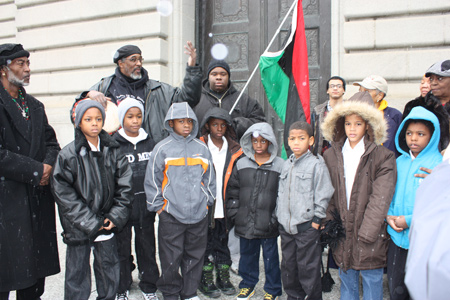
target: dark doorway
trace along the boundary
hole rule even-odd
[[[258,63],[260,55],[263,53],[293,2],[292,0],[197,0],[197,43],[199,51],[199,61],[205,70],[211,58],[210,48],[217,43],[222,43],[228,47],[229,53],[226,59],[230,66],[232,74],[231,79],[239,90],[243,88],[251,73]],[[330,76],[331,68],[331,0],[304,0],[302,3],[304,15],[308,49],[311,103],[311,108],[327,99],[325,87],[326,81]],[[264,109],[268,121],[274,128],[277,136],[282,137],[283,126],[277,116],[268,103],[260,79],[258,70],[245,92],[260,102]],[[289,18],[269,51],[276,51],[280,49],[290,27],[291,17]]]

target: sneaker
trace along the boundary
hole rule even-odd
[[[252,288],[241,288],[239,293],[237,297],[237,300],[247,300],[254,295],[255,291],[254,287]]]
[[[129,291],[127,291],[123,293],[117,293],[116,300],[129,300],[128,295],[129,295]]]
[[[212,263],[208,263],[208,264],[203,266],[202,272],[202,276],[201,281],[198,288],[203,294],[211,298],[216,298],[220,297],[221,294],[219,289],[218,289],[214,283],[213,272],[214,266]]]
[[[190,298],[186,298],[183,300],[199,300],[201,299],[197,296],[195,296]]]
[[[266,292],[265,293],[265,294],[263,298],[265,300],[277,300],[278,298],[278,296],[275,296]]]
[[[156,294],[157,293],[148,293],[142,292],[144,299],[145,300],[159,300]]]
[[[229,269],[230,271],[230,266],[225,264],[218,264],[216,268],[217,271],[216,276],[216,286],[226,295],[233,295],[236,293],[236,289],[233,285],[230,280],[230,276]]]

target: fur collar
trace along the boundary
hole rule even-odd
[[[324,121],[321,126],[324,138],[329,141],[335,142],[344,142],[346,138],[344,124],[345,116],[356,114],[360,116],[369,124],[369,128],[365,137],[370,141],[380,146],[387,138],[387,133],[388,125],[383,116],[383,113],[374,107],[362,102],[354,101],[343,101],[335,106],[332,111],[328,113]]]

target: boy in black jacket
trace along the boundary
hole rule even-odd
[[[232,262],[228,245],[228,230],[232,225],[226,222],[225,196],[225,192],[231,173],[233,167],[243,152],[240,146],[235,140],[236,134],[232,126],[232,118],[223,108],[215,107],[207,111],[201,125],[201,135],[200,139],[207,144],[211,153],[216,173],[216,200],[213,208],[208,211],[210,222],[208,233],[208,241],[204,259],[204,264],[202,272],[202,280],[199,288],[201,292],[210,297],[215,298],[220,296],[220,290],[227,295],[232,295],[237,291],[230,281],[229,269]],[[213,271],[215,266],[217,273],[216,279],[217,287],[213,282]]]
[[[149,136],[141,126],[143,118],[144,110],[143,105],[135,99],[130,98],[126,98],[118,105],[118,113],[120,122],[122,127],[119,131],[115,133],[114,137],[120,145],[120,150],[127,158],[133,172],[133,183],[134,201],[130,218],[123,230],[119,232],[117,236],[118,250],[120,262],[120,280],[117,295],[117,300],[127,300],[130,287],[132,283],[132,270],[130,261],[131,255],[131,247],[132,229],[134,226],[135,238],[135,249],[140,277],[139,286],[143,294],[145,300],[157,300],[156,291],[157,290],[156,283],[159,277],[159,272],[155,256],[155,243],[154,224],[156,212],[147,211],[146,198],[144,188],[144,181],[147,164],[151,152],[155,146],[155,142]]]
[[[226,204],[228,216],[235,224],[235,234],[240,237],[240,251],[239,274],[243,279],[240,283],[240,292],[237,298],[243,300],[249,299],[254,293],[259,276],[259,253],[262,246],[264,260],[266,281],[264,287],[265,292],[264,299],[269,300],[275,300],[282,293],[277,240],[278,234],[278,224],[272,216],[274,212],[277,198],[279,178],[283,165],[283,160],[277,156],[277,142],[271,126],[267,123],[258,123],[251,126],[244,134],[240,141],[245,156],[239,160],[233,170],[228,185],[226,199]]]
[[[58,205],[60,219],[63,229],[63,240],[67,244],[65,284],[65,299],[88,299],[91,292],[91,281],[89,257],[92,246],[94,255],[94,268],[98,298],[111,300],[115,299],[119,278],[120,268],[115,235],[113,231],[113,227],[123,228],[128,219],[133,198],[132,191],[132,171],[124,155],[120,153],[119,144],[102,129],[106,112],[98,102],[90,100],[82,100],[76,108],[75,125],[75,140],[60,151],[54,169],[52,177],[52,190]]]

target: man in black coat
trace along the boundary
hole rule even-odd
[[[143,66],[143,58],[141,50],[136,45],[127,45],[123,46],[116,51],[113,60],[117,67],[113,75],[103,78],[88,90],[83,92],[75,99],[78,101],[85,98],[89,98],[99,102],[106,108],[106,101],[111,101],[117,105],[123,100],[128,97],[136,99],[142,103],[144,107],[144,117],[142,127],[156,143],[164,139],[168,134],[164,127],[164,119],[172,103],[179,102],[187,102],[193,108],[200,100],[202,74],[201,67],[196,64],[196,50],[190,41],[185,46],[185,54],[189,55],[184,81],[180,88],[172,86],[166,83],[160,82],[149,78],[149,74]],[[76,102],[72,110],[72,114],[75,110]]]
[[[28,85],[30,80],[29,53],[19,44],[1,44],[0,49],[0,300],[8,299],[9,291],[17,289],[17,299],[39,299],[44,291],[45,277],[60,272],[56,234],[55,207],[49,184],[49,178],[60,147],[53,129],[48,123],[43,104],[25,91],[24,86]]]
[[[228,111],[233,107],[240,93],[233,85],[230,79],[231,75],[229,65],[225,61],[213,59],[208,66],[207,77],[203,82],[202,93],[199,103],[193,108],[198,120],[203,120],[208,110],[214,107],[220,107]],[[265,122],[265,116],[261,105],[254,99],[244,93],[231,114],[233,125],[237,135],[238,141],[249,127],[255,123],[261,122]]]

